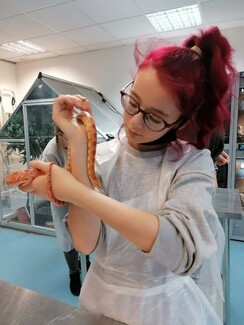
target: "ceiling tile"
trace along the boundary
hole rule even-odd
[[[133,0],[125,0],[121,1],[111,0],[75,0],[72,4],[77,8],[87,15],[97,23],[101,23],[125,18],[130,17],[141,15],[141,11],[138,7]]]
[[[6,4],[2,3],[3,4],[0,4],[1,9],[0,10],[0,19],[7,18],[12,17],[10,16],[15,16],[21,13],[15,9],[11,7]]]
[[[7,4],[12,7],[22,12],[30,12],[30,11],[38,9],[43,8],[50,6],[59,4],[65,2],[69,2],[72,0],[62,0],[64,1],[58,0],[14,0],[1,0],[1,2]]]
[[[10,35],[10,34],[0,30],[0,40],[1,40],[0,44],[13,42],[18,40],[18,38],[17,38],[12,35]]]
[[[38,45],[42,47],[46,50],[49,51],[53,51],[62,50],[70,48],[78,47],[78,44],[68,39],[61,35],[55,33],[55,34],[44,36],[36,38],[29,39],[29,41]]]
[[[32,55],[23,56],[19,58],[19,61],[27,61],[39,59],[43,59],[47,58],[56,57],[57,55],[53,52],[43,52],[45,53],[30,54]]]
[[[62,4],[56,6],[50,7],[32,12],[28,14],[30,16],[40,22],[57,31],[62,31],[74,29],[83,27],[91,25],[94,25],[94,22],[78,10],[69,4]]]
[[[84,47],[78,47],[76,48],[75,48],[63,50],[54,51],[54,53],[57,53],[55,54],[61,55],[74,54],[89,51]]]
[[[0,58],[3,59],[8,59],[12,57],[14,58],[19,56],[19,54],[11,52],[8,51],[1,48],[0,49]]]
[[[53,31],[45,26],[37,22],[31,18],[25,15],[22,15],[18,16],[6,19],[0,21],[0,30],[4,31],[10,34],[15,36],[20,39],[26,39],[43,35],[45,35],[53,33]]]
[[[121,40],[121,42],[124,46],[125,45],[135,44],[137,40],[137,38],[135,37],[131,38],[128,38]]]
[[[201,10],[203,18],[203,23],[212,25],[213,24],[218,24],[231,21],[238,23],[238,20],[243,20],[244,18],[244,0],[239,1],[241,0],[223,1],[221,4],[221,1],[217,0],[219,3],[218,11],[218,15],[216,15],[216,5],[215,1],[210,2],[202,3],[201,8]]]
[[[151,24],[146,17],[142,16],[140,17],[130,18],[113,22],[112,22],[101,24],[101,26],[111,34],[118,39],[121,39],[135,37],[139,37],[145,35],[151,34],[156,32],[152,25]]]
[[[124,45],[121,42],[117,41],[112,41],[114,42],[109,42],[96,44],[88,45],[85,47],[89,50],[100,50],[100,49],[116,47]]]
[[[165,0],[149,0],[151,1],[145,0],[135,0],[135,2],[142,11],[145,14],[152,13],[165,10],[173,9],[184,6],[189,5],[196,4],[197,2],[197,0],[169,0],[171,1]]]
[[[84,46],[97,43],[102,43],[115,40],[114,39],[114,38],[101,28],[98,26],[90,26],[92,27],[88,27],[64,32],[63,35],[83,46]]]

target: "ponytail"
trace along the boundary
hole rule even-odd
[[[200,31],[199,35],[190,36],[183,44],[183,46],[167,46],[161,47],[152,51],[141,61],[142,54],[138,51],[138,47],[135,48],[135,58],[138,65],[138,71],[148,66],[151,66],[156,69],[158,77],[163,86],[168,88],[174,98],[177,105],[182,115],[188,122],[179,134],[178,138],[183,138],[200,149],[208,146],[209,140],[214,131],[223,135],[223,131],[229,124],[229,112],[228,108],[233,84],[237,75],[236,71],[232,63],[232,58],[233,50],[227,39],[222,35],[217,27],[213,27],[205,31]]]

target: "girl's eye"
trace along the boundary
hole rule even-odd
[[[135,108],[137,108],[137,105],[134,101],[130,100],[129,103],[129,105]]]
[[[150,121],[154,123],[162,123],[162,119],[157,116],[153,114],[148,114],[147,116]]]
[[[138,108],[138,104],[136,102],[132,97],[129,97],[128,104],[129,105],[134,108]]]

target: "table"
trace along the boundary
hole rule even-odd
[[[225,302],[224,307],[224,325],[230,325],[230,219],[242,219],[242,210],[240,197],[239,190],[235,189],[217,188],[213,200],[213,204],[218,216],[222,223],[223,228],[226,236],[225,247],[223,261],[222,273],[223,277],[224,293]]]
[[[118,325],[124,324],[102,316],[96,316],[83,309],[78,309],[70,305],[63,303],[27,289],[2,281],[0,281],[0,291],[1,295],[0,304],[0,325],[51,325],[75,325],[79,324],[86,325]]]

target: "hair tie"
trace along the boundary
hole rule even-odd
[[[196,45],[192,47],[191,46],[191,50],[192,50],[196,53],[201,57],[202,57],[202,53],[203,54],[201,49],[197,46]]]

